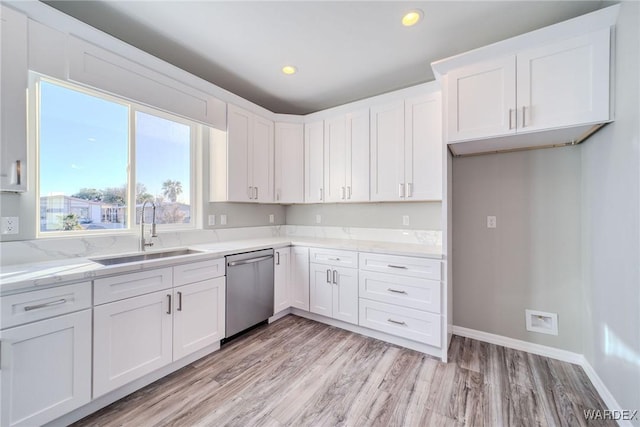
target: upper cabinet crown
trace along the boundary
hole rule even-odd
[[[581,142],[603,124],[612,119],[609,97],[610,81],[610,34],[616,11],[604,9],[569,21],[432,64],[436,72],[442,75],[446,109],[446,138],[452,152],[457,155],[518,149]],[[592,28],[587,33],[583,28]]]

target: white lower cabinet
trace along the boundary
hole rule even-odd
[[[5,426],[32,426],[45,424],[91,401],[91,309],[80,311],[0,331],[1,349],[1,364],[0,377],[2,398],[0,425]]]
[[[219,341],[224,337],[225,323],[225,280],[222,260],[193,263],[144,272],[144,278],[173,277],[173,283],[154,279],[156,285],[169,288],[95,306],[94,313],[93,398],[99,397],[158,369]],[[142,273],[133,273],[100,280],[111,283],[127,283],[130,277],[139,279]],[[96,279],[94,287],[105,284]],[[153,288],[141,287],[141,293]],[[96,291],[94,298],[99,297]]]
[[[291,279],[291,270],[290,262],[291,250],[290,246],[285,248],[280,248],[274,251],[274,313],[278,313],[288,308],[292,305],[291,290],[292,286]]]
[[[94,335],[93,390],[95,398],[126,384],[170,363],[172,359],[172,313],[171,309],[172,291],[169,289],[94,307]]]
[[[309,269],[309,248],[293,246],[291,247],[290,270],[290,276],[291,306],[302,310],[309,311],[310,278]]]
[[[355,324],[358,324],[358,273],[357,269],[346,268],[320,264],[310,264],[310,312],[318,314]]]
[[[219,277],[209,280],[181,286],[174,289],[175,309],[173,319],[173,360],[177,360],[207,346],[215,343],[224,338],[225,330],[225,277]]]

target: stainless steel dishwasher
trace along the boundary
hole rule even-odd
[[[227,339],[253,326],[266,320],[274,314],[274,280],[273,249],[268,249],[252,252],[239,254],[226,257],[226,331],[225,335]]]

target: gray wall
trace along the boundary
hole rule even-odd
[[[640,153],[640,107],[640,63],[640,4],[636,2],[623,2],[617,28],[615,111],[616,121],[600,131],[582,145],[583,193],[583,259],[585,286],[585,356],[623,409],[640,409]],[[634,425],[640,425],[637,419]]]
[[[205,216],[204,221],[204,228],[227,228],[244,227],[261,226],[280,225],[285,224],[285,207],[281,205],[267,204],[233,203],[220,202],[218,203],[208,203],[208,212]],[[208,226],[208,219],[207,215],[215,215],[216,226]],[[220,214],[227,214],[227,225],[220,225]],[[274,224],[269,223],[269,215],[274,214]]]
[[[453,320],[455,325],[582,353],[581,225],[581,160],[579,147],[569,147],[453,159]],[[525,326],[525,308],[558,313],[559,336],[527,332]],[[488,215],[497,216],[497,229],[488,229],[485,222]]]
[[[310,225],[379,228],[442,230],[441,211],[441,202],[417,202],[405,203],[375,203],[329,204],[295,205],[288,206],[286,210],[286,225]],[[404,226],[402,221],[404,214],[409,216],[409,226]],[[316,214],[321,214],[321,224],[316,224]]]

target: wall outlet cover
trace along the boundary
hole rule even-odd
[[[497,220],[496,216],[487,216],[487,228],[496,228],[497,226]]]
[[[220,225],[226,225],[227,223],[227,215],[225,214],[220,214]]]
[[[316,223],[319,224],[321,223],[322,219],[321,215],[320,214],[316,214],[315,219]]]
[[[525,310],[526,320],[526,327],[527,331],[535,332],[553,335],[558,335],[558,317],[557,313],[551,313],[527,309]]]
[[[1,226],[1,234],[19,234],[19,217],[2,217]]]
[[[208,225],[212,226],[216,224],[215,218],[215,214],[213,214],[208,216]]]
[[[410,219],[409,215],[403,215],[402,218],[402,225],[405,226],[409,226],[410,224]]]
[[[275,220],[274,214],[269,214],[268,220],[269,218],[269,223],[272,224],[276,221]]]

